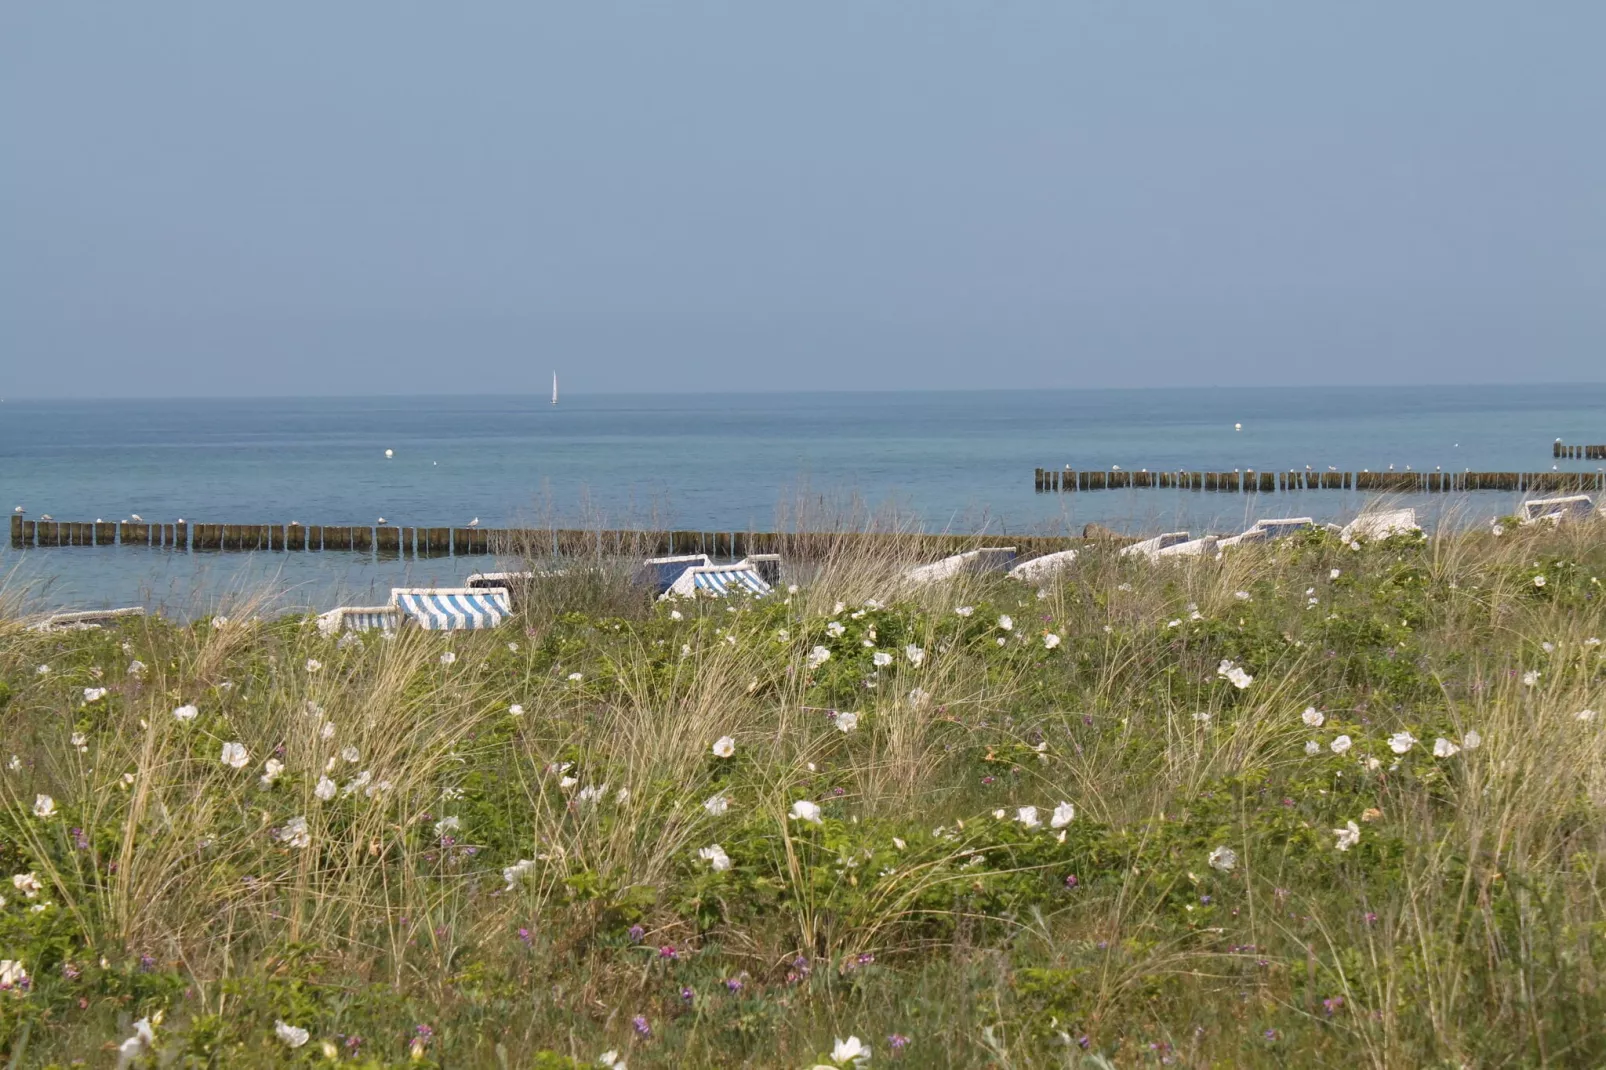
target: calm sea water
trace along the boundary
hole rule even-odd
[[[1353,493],[1309,492],[1262,497],[1146,490],[1059,495],[1034,494],[1034,467],[1221,470],[1313,468],[1549,470],[1551,441],[1606,443],[1606,383],[1574,386],[1241,388],[862,394],[574,396],[553,407],[542,397],[486,397],[128,401],[7,401],[0,405],[0,504],[68,520],[121,519],[135,512],[152,521],[358,524],[461,525],[477,515],[483,525],[658,526],[707,530],[770,529],[792,515],[799,500],[841,502],[853,498],[916,517],[926,529],[1007,534],[1076,532],[1089,520],[1133,530],[1236,531],[1256,515],[1348,516],[1364,503]],[[123,547],[16,551],[3,547],[0,571],[53,607],[145,603],[177,612],[205,609],[266,581],[288,590],[287,604],[324,607],[352,599],[383,599],[394,582],[450,582],[490,564],[483,558],[379,563],[346,554],[192,555]],[[1480,517],[1511,510],[1511,496],[1483,493],[1461,504]],[[1448,504],[1440,497],[1417,502],[1431,521]],[[1562,468],[1594,470],[1601,462],[1560,462]]]

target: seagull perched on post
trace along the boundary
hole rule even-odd
[[[386,524],[386,518],[382,517],[377,517],[377,524],[382,525]]]
[[[468,527],[473,528],[477,527],[480,521],[477,516],[468,523]]]
[[[54,517],[49,514],[42,514],[39,520],[46,521],[53,521]]]
[[[135,513],[130,514],[132,520],[136,522],[143,522],[143,518],[139,514]]]
[[[18,505],[13,509],[14,514],[19,515],[25,514],[25,510],[23,506]]]

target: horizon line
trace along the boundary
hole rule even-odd
[[[565,391],[565,397],[573,397],[826,396],[892,395],[896,394],[959,395],[1026,393],[1076,393],[1249,392],[1266,393],[1295,390],[1407,390],[1433,388],[1447,391],[1493,387],[1520,388],[1606,387],[1606,380],[1527,380],[1519,381],[1427,382],[1323,382],[1263,384],[1176,384],[1121,386],[1047,386],[829,389],[655,390],[640,391],[584,390]],[[270,401],[500,397],[505,398],[548,398],[546,391],[523,393],[476,391],[407,392],[300,394],[239,393],[235,394],[24,395],[0,397],[0,403],[29,402]]]

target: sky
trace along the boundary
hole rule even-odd
[[[0,6],[0,397],[544,393],[554,370],[572,392],[1606,381],[1605,3],[1581,0],[1525,5],[1480,0],[1140,3],[1113,0],[834,2],[378,2],[239,4],[148,0]]]

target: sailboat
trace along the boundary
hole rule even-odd
[[[551,404],[555,406],[558,402],[558,382],[556,372],[553,372]]]

